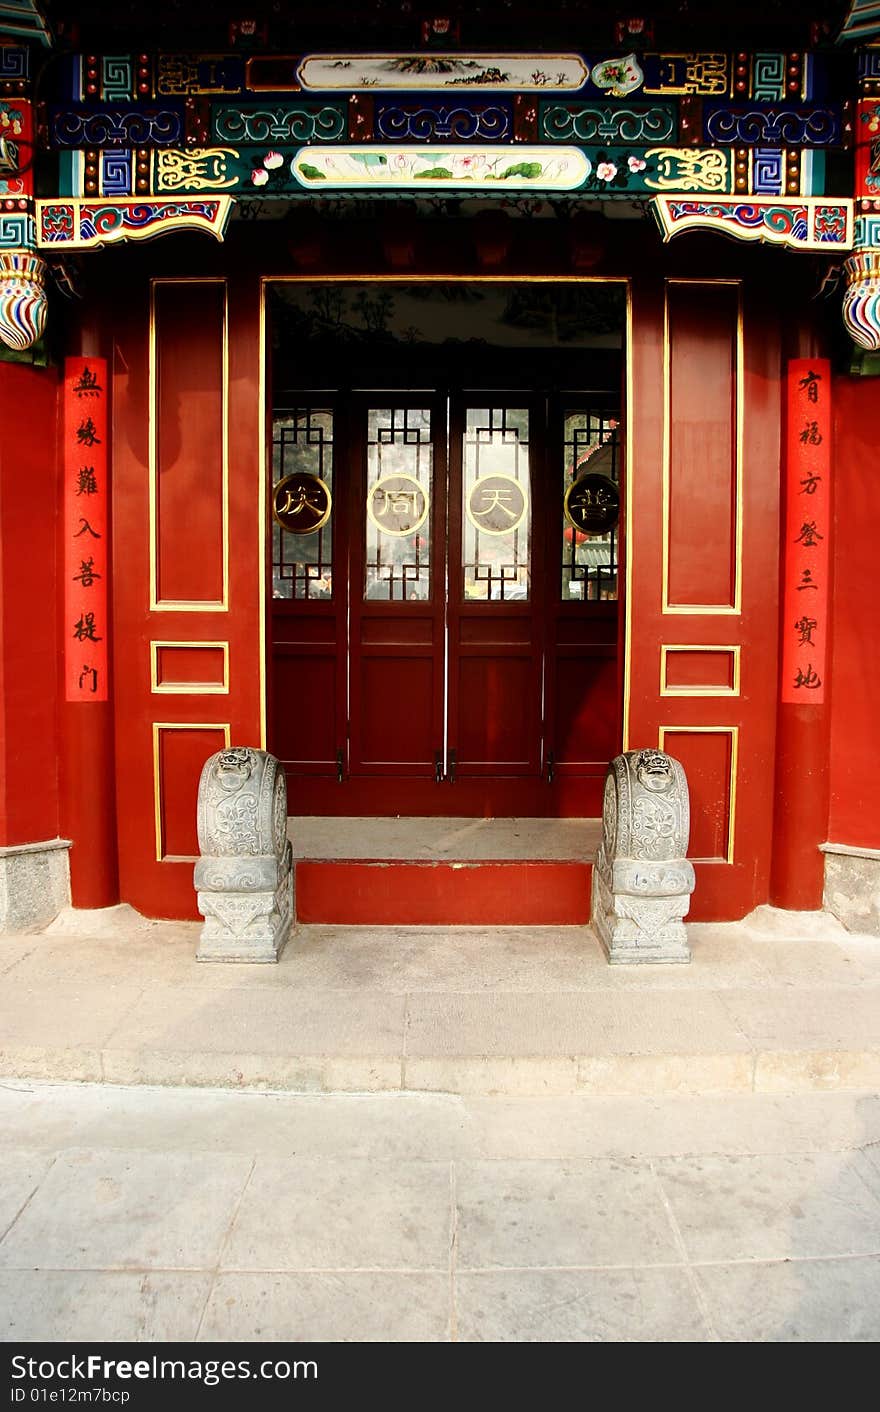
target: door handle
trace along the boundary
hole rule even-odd
[[[443,782],[444,776],[442,751],[437,750],[434,755],[435,781],[438,784]]]
[[[336,761],[337,783],[342,784],[345,778],[344,759],[344,752],[341,748],[336,751]]]
[[[546,769],[547,773],[547,781],[548,785],[553,785],[555,774],[555,759],[554,754],[551,750],[547,755]]]
[[[450,784],[454,784],[456,780],[456,750],[450,750],[448,756],[449,765],[448,770],[448,779]]]

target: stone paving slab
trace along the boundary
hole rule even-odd
[[[39,1269],[0,1271],[0,1319],[3,1325],[2,1339],[8,1342],[32,1342],[44,1339],[61,1342],[91,1341],[98,1342],[187,1342],[195,1339],[213,1281],[211,1272],[122,1272],[107,1270],[72,1271]]]
[[[694,1263],[864,1255],[880,1251],[880,1200],[866,1178],[867,1162],[861,1150],[838,1152],[716,1155],[659,1159],[653,1164],[688,1256]]]
[[[544,1158],[539,1162],[498,1159],[490,1162],[463,1162],[455,1165],[455,1195],[457,1210],[457,1263],[462,1271],[480,1269],[606,1268],[679,1263],[680,1251],[675,1231],[668,1217],[662,1188],[649,1163],[636,1160],[561,1160]]]
[[[851,1259],[808,1260],[711,1266],[696,1269],[695,1276],[720,1341],[828,1342],[876,1342],[880,1325],[880,1259],[876,1255]]]
[[[499,1099],[400,1094],[353,1097],[19,1083],[0,1084],[0,1337],[11,1341],[200,1340],[449,1342],[877,1341],[880,1331],[880,1095],[847,1093],[652,1099]]]
[[[233,1220],[223,1250],[223,1266],[231,1270],[284,1270],[359,1269],[404,1271],[447,1270],[450,1239],[450,1165],[445,1162],[291,1156],[257,1159]]]
[[[336,1272],[258,1273],[221,1272],[216,1278],[198,1335],[202,1340],[230,1343],[242,1340],[241,1329],[248,1329],[248,1339],[263,1342],[444,1342],[450,1339],[449,1277],[445,1274],[376,1271]]]
[[[174,1269],[211,1267],[218,1258],[222,1242],[243,1191],[252,1163],[244,1154],[208,1155],[183,1152],[121,1153],[113,1151],[73,1149],[59,1154],[0,1243],[0,1269],[29,1269],[44,1263],[52,1269],[123,1268]]]
[[[681,1267],[620,1269],[463,1272],[456,1281],[456,1326],[459,1341],[494,1342],[596,1342],[606,1341],[661,1342],[707,1342],[710,1333],[689,1275]]]

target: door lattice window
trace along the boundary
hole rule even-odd
[[[364,596],[369,599],[406,600],[428,600],[431,596],[433,446],[430,409],[398,406],[368,409]]]
[[[329,407],[295,407],[275,409],[272,427],[272,468],[273,488],[290,476],[315,478],[322,481],[332,501],[333,485],[334,413]],[[333,592],[333,510],[325,522],[313,532],[293,534],[272,520],[272,592],[275,599],[329,599]]]
[[[614,508],[619,502],[619,420],[615,409],[590,407],[577,410],[566,410],[563,417],[562,522],[561,594],[563,599],[616,600],[618,596],[618,529]],[[601,533],[590,532],[584,506],[588,499],[599,518],[613,519],[614,523]],[[577,482],[588,488],[578,496]],[[580,499],[580,513],[575,507]]]
[[[529,441],[529,411],[524,408],[468,408],[463,439],[462,516],[462,559],[464,599],[472,600],[525,600],[530,596],[530,529],[531,523]]]

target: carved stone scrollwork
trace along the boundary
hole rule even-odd
[[[293,921],[293,877],[291,845],[287,839],[287,798],[284,772],[275,756],[247,747],[232,747],[209,757],[201,773],[198,796],[198,836],[201,856],[193,874],[199,910],[205,919],[198,948],[198,959],[217,961],[276,961],[287,939]]]
[[[591,919],[611,963],[688,962],[690,955],[683,919],[687,913],[695,879],[692,864],[686,859],[690,821],[688,788],[683,768],[678,761],[658,750],[646,749],[619,755],[611,762],[605,784],[601,842],[593,872]]]

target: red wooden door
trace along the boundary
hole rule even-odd
[[[431,395],[381,395],[350,401],[351,435],[349,515],[352,532],[349,583],[349,772],[353,782],[373,780],[373,798],[388,814],[420,806],[428,813],[436,797],[433,787],[443,775],[446,572],[446,399]]]
[[[545,734],[548,777],[552,778],[559,813],[598,816],[608,762],[621,748],[622,673],[618,642],[619,631],[621,527],[619,518],[622,490],[621,391],[610,389],[596,394],[562,394],[550,401],[548,439],[549,464],[545,493],[547,504],[547,567],[545,575]]]
[[[350,394],[318,403],[300,394],[274,410],[272,486],[298,467],[318,473],[314,442],[321,441],[325,480],[332,477],[333,511],[319,531],[292,535],[273,524],[273,700],[270,745],[288,767],[292,812],[341,814],[588,815],[598,811],[604,769],[620,743],[620,688],[617,647],[618,529],[597,537],[575,536],[565,513],[566,496],[588,461],[595,477],[618,481],[618,397],[573,395],[550,407],[543,395],[491,392]],[[287,456],[285,441],[305,450]]]
[[[504,794],[528,807],[543,765],[542,677],[544,645],[544,588],[543,405],[521,393],[504,397],[496,392],[454,399],[451,411],[450,518],[448,540],[448,771],[452,781],[466,786],[469,780],[504,779]]]
[[[347,517],[343,510],[347,481],[339,462],[340,410],[336,396],[307,397],[295,393],[277,397],[271,423],[270,552],[271,568],[270,640],[272,644],[272,679],[270,688],[269,737],[272,749],[285,763],[290,773],[304,779],[335,780],[344,772],[347,730]]]

